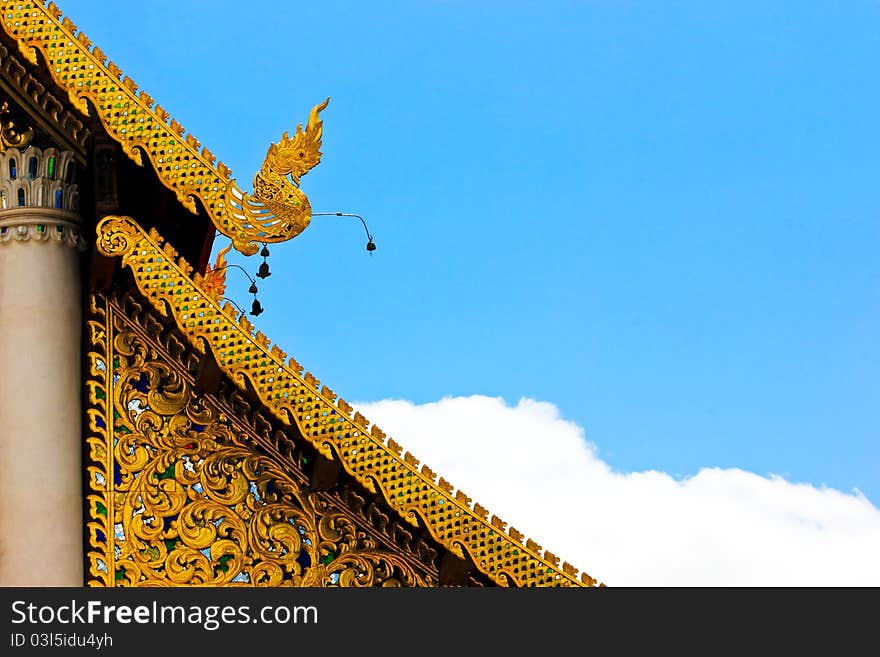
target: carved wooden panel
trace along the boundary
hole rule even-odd
[[[134,294],[91,296],[88,323],[87,433],[88,455],[88,584],[94,586],[217,585],[320,586],[437,586],[437,550],[353,487],[345,483],[328,492],[312,490],[306,470],[315,452],[298,448],[296,439],[268,419],[233,386],[221,385],[216,395],[198,393],[195,383],[200,364],[200,355],[188,347],[171,322],[162,319]]]

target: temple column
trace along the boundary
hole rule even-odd
[[[25,149],[8,149],[0,155],[0,388],[0,586],[83,586],[83,527],[82,420],[80,251],[84,248],[77,212],[78,190],[73,181],[74,163],[72,153],[32,147]]]

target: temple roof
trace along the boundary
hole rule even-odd
[[[221,371],[240,388],[251,390],[278,421],[297,427],[304,438],[324,457],[341,465],[363,488],[379,496],[409,524],[425,527],[434,539],[458,557],[468,557],[479,570],[498,584],[521,586],[595,586],[598,581],[553,555],[455,488],[354,409],[261,333],[231,304],[220,305],[220,295],[157,230],[144,228],[153,217],[106,216],[97,226],[97,251],[107,257],[121,257],[140,291],[162,315],[170,315],[195,350],[211,356]],[[97,117],[106,132],[132,161],[150,167],[158,179],[189,212],[198,213],[197,200],[215,226],[244,254],[255,253],[260,243],[282,241],[295,236],[309,224],[310,205],[299,187],[299,178],[320,161],[321,123],[319,115],[327,100],[312,109],[307,126],[273,144],[255,181],[254,195],[241,192],[227,167],[216,157],[106,57],[52,2],[17,1],[0,2],[0,25],[30,63],[47,71],[56,85],[67,93],[71,107],[85,117]]]
[[[503,586],[596,586],[597,580],[566,562],[560,565],[557,557],[481,506],[418,460],[314,376],[260,332],[232,303],[219,304],[219,292],[212,292],[201,274],[192,275],[192,268],[154,229],[148,233],[130,217],[108,216],[98,224],[97,248],[106,256],[122,258],[123,265],[129,268],[142,295],[161,313],[172,317],[191,345],[202,353],[210,353],[223,373],[243,389],[250,388],[269,412],[284,424],[295,424],[304,438],[325,458],[339,462],[348,474],[369,492],[381,495],[392,509],[413,526],[425,526],[433,538],[458,557],[468,557],[479,570]]]

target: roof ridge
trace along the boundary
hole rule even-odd
[[[392,508],[415,527],[421,521],[435,539],[459,557],[466,551],[477,568],[501,585],[536,586],[596,586],[595,579],[565,562],[559,567],[559,558],[494,515],[466,495],[430,469],[411,454],[381,430],[353,408],[291,357],[285,365],[287,354],[253,326],[230,302],[220,306],[218,299],[204,289],[204,278],[197,273],[190,279],[193,268],[154,228],[147,233],[129,216],[107,216],[97,225],[97,248],[103,255],[121,257],[123,265],[130,268],[140,291],[161,314],[172,316],[182,332],[199,352],[210,349],[220,368],[242,389],[247,379],[266,408],[285,424],[295,423],[305,438],[326,458],[340,461],[347,472],[372,493],[381,493]]]

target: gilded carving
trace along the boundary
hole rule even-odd
[[[458,556],[468,555],[479,570],[500,585],[533,586],[578,586],[595,582],[594,578],[561,569],[554,554],[542,554],[540,545],[504,532],[502,520],[488,521],[488,511],[464,494],[452,495],[452,486],[436,477],[426,465],[418,471],[416,457],[400,457],[397,444],[389,445],[382,430],[368,431],[369,422],[359,412],[349,416],[350,407],[340,405],[320,392],[318,379],[298,367],[287,367],[267,341],[256,340],[251,322],[239,316],[232,304],[218,305],[204,289],[202,276],[189,277],[190,267],[183,259],[175,261],[176,253],[154,231],[148,235],[129,217],[110,216],[98,224],[98,248],[104,255],[119,256],[130,271],[139,290],[155,309],[173,319],[190,344],[201,351],[209,348],[219,368],[242,390],[253,390],[264,406],[279,422],[294,426],[326,459],[335,460],[366,490],[382,495],[390,507],[415,527],[425,527],[437,541]]]
[[[299,188],[300,178],[320,162],[321,152],[322,122],[318,114],[330,104],[329,98],[312,109],[306,129],[300,124],[291,139],[286,131],[279,142],[271,144],[263,164],[253,180],[254,195],[243,194],[234,186],[230,186],[231,201],[235,206],[232,215],[238,219],[240,227],[253,242],[267,241],[264,236],[276,231],[289,239],[301,233],[311,221],[311,206],[306,196]],[[233,242],[240,251],[243,245],[233,235]],[[253,252],[257,249],[254,243]]]
[[[213,266],[209,265],[204,277],[204,285],[205,291],[214,301],[219,301],[225,293],[226,285],[226,254],[232,249],[232,244],[219,251]]]
[[[271,425],[243,399],[196,395],[191,372],[198,364],[197,356],[179,340],[176,330],[131,296],[117,298],[98,295],[90,297],[88,408],[89,486],[89,584],[93,586],[221,585],[256,586],[433,586],[438,580],[431,553],[423,560],[369,522],[369,506],[353,504],[334,493],[313,491],[299,466],[294,442],[286,435],[271,432]]]

